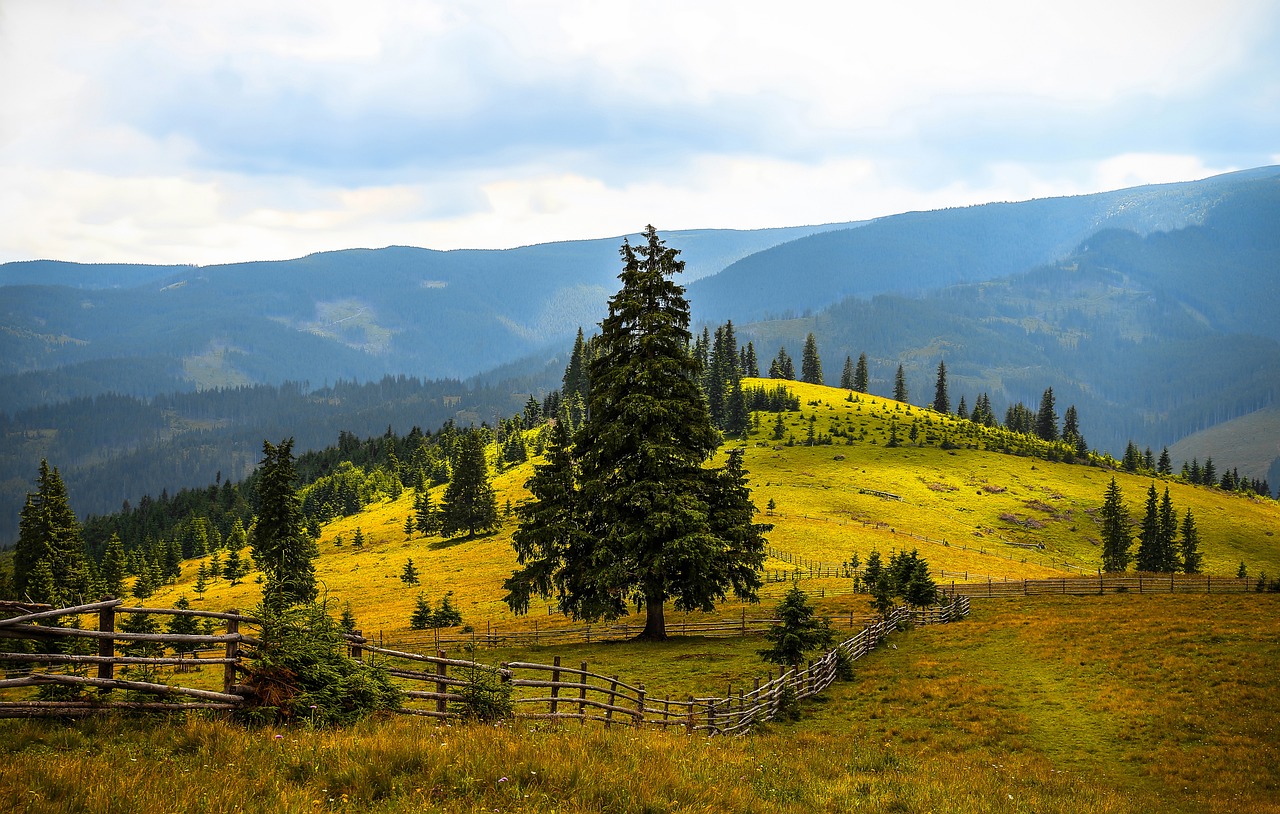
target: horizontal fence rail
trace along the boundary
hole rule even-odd
[[[1018,596],[1047,595],[1081,595],[1172,593],[1200,594],[1221,593],[1251,593],[1257,590],[1257,580],[1216,576],[1160,574],[1151,573],[1126,575],[1109,574],[1093,577],[1076,577],[1003,581],[939,583],[939,590],[949,596],[967,596],[973,599]]]

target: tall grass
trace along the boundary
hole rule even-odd
[[[773,724],[745,738],[709,738],[617,727],[506,725],[441,726],[421,719],[386,718],[343,730],[279,729],[247,730],[212,720],[88,721],[75,727],[50,723],[0,721],[0,810],[20,812],[255,812],[352,811],[763,812],[866,811],[1067,812],[1280,811],[1280,693],[1280,596],[1165,596],[1043,597],[977,602],[968,622],[913,630],[857,662],[854,682],[835,684],[796,724]],[[645,645],[630,644],[638,659],[656,654]],[[698,660],[687,658],[690,676],[699,673]]]

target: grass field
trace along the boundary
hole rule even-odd
[[[1280,803],[1280,596],[1250,594],[1229,596],[1045,597],[975,602],[968,621],[906,632],[856,664],[855,678],[807,705],[798,723],[776,723],[747,738],[708,738],[621,728],[437,725],[422,719],[392,718],[337,731],[249,730],[211,720],[90,722],[75,728],[53,723],[0,722],[0,810],[19,812],[290,812],[317,811],[797,812],[828,811],[909,812],[1277,812]],[[685,677],[712,674],[722,663],[699,657],[700,642],[610,646],[624,663],[683,664]],[[734,640],[742,652],[759,642]]]
[[[743,445],[759,521],[774,523],[770,545],[797,558],[837,566],[856,554],[863,562],[870,551],[918,548],[937,577],[945,571],[947,580],[1060,576],[1095,571],[1100,561],[1098,512],[1108,480],[1115,476],[1136,522],[1151,478],[1079,464],[1059,463],[987,450],[997,437],[967,422],[875,396],[861,395],[851,402],[847,391],[789,381],[803,408],[784,415],[785,439],[772,440],[774,414],[760,414],[760,426]],[[349,601],[364,633],[403,639],[419,590],[435,605],[450,590],[466,622],[479,630],[564,626],[570,622],[536,601],[528,617],[514,617],[502,602],[502,583],[517,565],[509,540],[515,521],[509,518],[495,534],[471,540],[411,537],[402,532],[413,498],[408,491],[399,500],[382,502],[323,526],[317,574],[335,609]],[[1280,575],[1280,502],[1249,498],[1170,480],[1156,483],[1160,491],[1167,485],[1178,513],[1191,507],[1201,534],[1205,572],[1233,576],[1242,560],[1253,574]],[[248,608],[258,601],[261,589],[251,580],[233,588],[218,579],[198,605],[211,609]],[[523,484],[532,472],[533,462],[494,475],[499,507],[527,497]],[[163,589],[149,602],[168,605],[185,593],[192,601],[197,561],[189,561],[178,584]],[[811,594],[849,592],[848,579],[804,580]],[[811,416],[816,436],[841,431],[857,440],[835,437],[832,445],[804,446]],[[786,589],[785,583],[771,583],[762,592],[764,607],[747,610],[762,616]],[[421,585],[410,589],[398,577],[410,557],[420,573]],[[905,446],[885,447],[893,422]],[[731,601],[717,613],[737,618],[743,607]],[[367,541],[360,551],[350,545],[358,527]],[[771,558],[765,568],[790,569],[789,563]],[[919,447],[909,441],[909,427],[916,422]],[[900,500],[886,499],[869,492],[895,494]],[[941,449],[944,436],[958,449]],[[432,495],[438,505],[443,486]],[[765,515],[770,499],[777,508]]]

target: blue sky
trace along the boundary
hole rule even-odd
[[[1178,180],[1280,162],[1280,9],[1275,0],[1053,2],[652,2],[339,2],[299,1],[194,3],[46,0],[3,0],[0,17],[0,261],[45,258],[98,262],[208,263],[289,257],[351,246],[498,247],[632,233],[650,222],[662,229],[778,226],[855,220],[909,210],[1078,193]]]

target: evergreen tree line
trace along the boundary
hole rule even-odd
[[[1240,475],[1238,469],[1224,470],[1220,477],[1213,459],[1209,456],[1202,465],[1195,457],[1190,463],[1184,461],[1179,474],[1184,482],[1248,495],[1270,497],[1272,493],[1267,478],[1251,479]],[[1163,448],[1159,457],[1155,456],[1150,448],[1141,451],[1133,441],[1129,441],[1120,465],[1126,472],[1173,477],[1174,472],[1168,448]]]
[[[1164,573],[1184,572],[1189,574],[1200,573],[1202,557],[1199,547],[1200,541],[1193,514],[1188,507],[1180,522],[1171,500],[1168,487],[1160,497],[1153,482],[1148,489],[1143,516],[1138,528],[1138,546],[1136,555],[1131,551],[1133,544],[1133,524],[1116,481],[1113,477],[1105,493],[1100,515],[1102,526],[1102,570],[1109,573],[1126,571],[1132,563],[1139,572]]]

